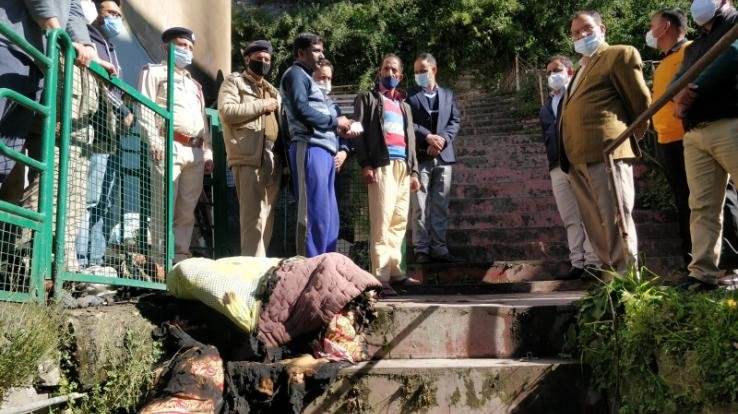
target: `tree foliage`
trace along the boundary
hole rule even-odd
[[[292,61],[291,42],[297,34],[304,31],[314,31],[324,39],[327,57],[336,64],[334,77],[339,84],[367,84],[373,77],[383,55],[390,52],[398,54],[406,62],[405,75],[412,75],[411,61],[416,54],[427,50],[437,57],[441,76],[450,79],[460,70],[473,69],[485,75],[492,75],[510,67],[516,53],[532,64],[542,64],[549,55],[561,53],[573,55],[569,32],[570,17],[576,10],[593,9],[600,11],[608,29],[608,41],[613,44],[620,43],[631,44],[643,52],[645,58],[657,58],[656,51],[646,50],[644,39],[651,13],[665,6],[688,9],[690,2],[682,0],[665,3],[661,0],[556,0],[443,0],[427,1],[405,0],[299,1],[283,2],[284,8],[234,5],[233,40],[235,69],[241,69],[243,65],[239,50],[251,40],[268,38],[275,46],[275,70],[272,75],[274,81]]]

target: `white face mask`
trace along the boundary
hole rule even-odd
[[[658,39],[654,36],[652,31],[650,30],[649,30],[646,35],[645,39],[646,41],[646,45],[652,48],[657,49],[658,49],[658,44],[657,46]]]
[[[702,26],[712,20],[716,13],[719,9],[721,5],[722,1],[720,0],[693,0],[691,7],[691,13],[694,20],[698,25]]]
[[[330,94],[332,87],[332,85],[330,81],[319,81],[318,83],[317,81],[318,88],[322,91],[324,95],[326,95]]]
[[[588,57],[592,55],[597,50],[604,40],[604,36],[599,32],[596,31],[585,37],[574,42],[574,47],[576,52],[583,55]]]
[[[559,72],[555,72],[551,74],[548,78],[548,84],[551,89],[555,91],[558,91],[567,86],[570,80],[570,79],[566,71]]]

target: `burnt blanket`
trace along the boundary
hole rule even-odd
[[[318,331],[326,326],[336,313],[340,312],[348,303],[368,289],[381,290],[381,283],[373,276],[359,267],[346,256],[336,253],[328,253],[310,259],[286,261],[273,273],[272,290],[259,318],[258,330],[267,348],[279,347],[302,335]]]

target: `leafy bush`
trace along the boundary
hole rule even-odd
[[[569,36],[570,17],[578,9],[595,9],[601,12],[607,28],[609,42],[630,44],[641,50],[647,59],[658,58],[658,51],[644,47],[651,13],[665,6],[689,8],[690,1],[681,0],[667,4],[659,0],[632,0],[618,1],[592,0],[584,1],[566,0],[541,2],[532,0],[438,0],[431,2],[407,0],[347,0],[310,2],[300,0],[283,2],[287,8],[247,6],[234,1],[233,36],[235,69],[243,69],[240,49],[252,40],[263,38],[272,41],[275,48],[274,65],[271,80],[275,82],[292,61],[291,42],[298,33],[309,30],[318,33],[324,40],[328,58],[336,63],[334,77],[337,84],[370,84],[382,56],[389,52],[397,53],[406,63],[405,72],[407,79],[412,79],[412,68],[409,64],[418,52],[429,51],[438,58],[441,81],[454,81],[458,73],[471,70],[490,77],[511,67],[515,54],[536,65],[542,65],[548,56],[562,53],[572,55],[573,49]]]
[[[9,388],[30,385],[38,372],[39,364],[50,359],[58,359],[60,345],[64,337],[62,327],[63,317],[62,308],[55,306],[47,306],[33,303],[21,304],[12,304],[8,303],[0,305],[0,402]]]
[[[738,398],[738,293],[721,290],[710,293],[697,293],[657,286],[657,279],[642,282],[631,273],[624,276],[615,276],[611,282],[600,286],[583,299],[577,318],[576,332],[570,332],[575,339],[583,362],[591,367],[593,386],[600,391],[605,391],[619,411],[625,413],[663,413],[694,412],[735,403]]]

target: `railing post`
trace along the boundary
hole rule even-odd
[[[213,245],[215,258],[227,257],[228,253],[228,248],[227,237],[225,237],[228,231],[227,186],[227,170],[225,146],[222,136],[222,125],[219,118],[218,111],[214,109],[207,109],[206,111],[209,116],[210,122],[210,128],[214,165],[212,185],[213,189],[213,212],[214,216],[213,237]]]
[[[170,116],[166,123],[166,132],[165,153],[166,167],[165,171],[166,183],[165,187],[166,191],[166,219],[165,223],[166,241],[166,260],[165,265],[167,274],[171,270],[174,253],[173,214],[174,209],[173,188],[173,151],[174,121],[174,77],[175,73],[174,60],[174,44],[170,43],[168,49],[167,68],[168,72],[167,93],[167,111]]]
[[[520,77],[519,73],[520,69],[519,56],[520,55],[516,54],[514,63],[515,65],[515,71],[514,69],[515,75],[515,84],[516,92],[520,92]]]

